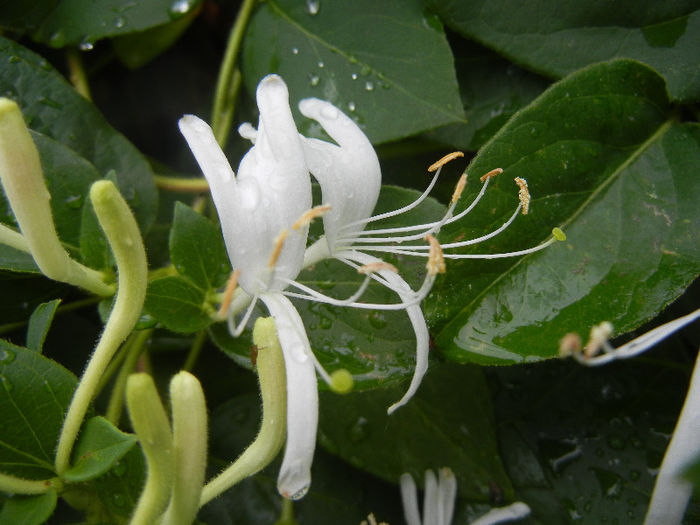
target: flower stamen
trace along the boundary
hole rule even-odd
[[[425,236],[425,240],[429,243],[430,247],[428,257],[428,261],[426,265],[429,275],[434,276],[438,273],[445,273],[446,269],[443,252],[439,243],[435,237],[429,234]]]
[[[274,240],[275,245],[273,250],[268,261],[268,269],[273,270],[278,260],[280,255],[286,239],[288,235],[288,231],[285,227],[280,233]]]
[[[398,270],[393,264],[387,263],[383,261],[378,261],[360,266],[357,270],[357,272],[366,275],[377,272],[381,270],[387,270],[398,274]]]
[[[233,294],[237,287],[239,278],[241,271],[240,269],[235,269],[231,274],[227,282],[226,288],[224,292],[222,301],[219,310],[217,314],[218,318],[222,320],[226,318],[229,307],[230,307],[233,296]]]
[[[455,151],[444,156],[440,159],[428,167],[428,172],[434,172],[446,164],[453,160],[457,158],[464,157],[464,153],[460,151]]]
[[[490,179],[504,172],[502,168],[496,168],[492,170],[481,176],[480,179],[481,182],[485,182]]]
[[[322,216],[326,213],[331,210],[331,205],[319,205],[307,211],[292,225],[292,229],[296,231],[304,227],[309,225],[313,220]]]
[[[527,215],[529,211],[530,200],[530,196],[527,183],[525,179],[518,177],[517,176],[514,180],[519,187],[519,192],[518,196],[522,207],[522,214]]]

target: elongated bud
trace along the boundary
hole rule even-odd
[[[152,525],[162,513],[167,505],[173,480],[172,435],[168,419],[152,379],[148,374],[138,373],[130,376],[127,381],[126,398],[131,421],[146,460],[147,468],[147,479],[129,525]]]
[[[170,502],[162,520],[162,525],[190,525],[194,520],[199,508],[199,503],[205,476],[207,457],[207,413],[204,395],[200,384],[196,377],[186,371],[182,371],[172,378],[170,385],[170,396],[172,409],[174,477]]]
[[[200,500],[200,507],[243,479],[256,473],[266,466],[276,457],[285,441],[286,431],[286,377],[284,359],[277,335],[274,320],[270,318],[258,318],[253,329],[253,340],[258,350],[256,366],[259,378],[263,408],[262,421],[259,433],[255,439],[236,461],[204,487]]]
[[[80,264],[71,259],[61,244],[55,229],[50,203],[50,195],[45,183],[38,152],[16,103],[6,98],[0,98],[0,179],[5,192],[28,249],[42,273],[52,279],[78,286],[98,295],[107,296],[113,293],[114,289],[103,281],[103,274]],[[18,244],[13,247],[21,248]]]

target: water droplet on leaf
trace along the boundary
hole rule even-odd
[[[320,7],[320,1],[318,0],[307,0],[306,2],[307,10],[310,15],[314,16],[319,13]]]
[[[349,436],[351,441],[356,443],[365,439],[366,439],[369,433],[369,422],[365,417],[360,416],[351,427],[349,431]]]
[[[310,78],[310,85],[313,86],[317,86],[320,82],[320,77],[317,75],[311,75]]]
[[[368,91],[373,91],[374,89],[374,85],[371,81],[367,81],[366,83],[365,81],[365,90]]]
[[[65,199],[65,202],[68,208],[73,209],[79,209],[82,207],[83,201],[83,196],[81,195],[73,195]]]
[[[349,111],[354,112],[356,109],[356,104],[352,101],[351,100],[348,104],[348,107]]]
[[[176,0],[169,6],[168,13],[171,19],[175,19],[180,18],[186,14],[190,10],[192,6],[189,0]]]
[[[12,351],[8,349],[0,349],[0,364],[5,364],[3,365],[10,364],[15,358],[15,353]]]

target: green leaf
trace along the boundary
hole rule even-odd
[[[546,525],[557,525],[570,522],[570,516],[581,515],[590,523],[618,522],[623,523],[642,523],[655,479],[682,403],[692,364],[676,339],[675,348],[682,361],[670,362],[668,352],[654,350],[653,359],[630,361],[593,369],[584,367],[573,361],[552,361],[528,367],[500,367],[488,373],[499,420],[499,436],[503,460],[516,488],[517,496],[532,507],[534,517]]]
[[[499,458],[494,420],[489,393],[480,368],[445,365],[430,370],[412,401],[389,416],[386,408],[403,396],[406,386],[342,396],[331,393],[323,393],[321,405],[320,434],[321,443],[328,449],[356,466],[390,482],[396,482],[402,473],[408,472],[422,482],[425,470],[449,466],[457,476],[459,494],[472,500],[488,501],[493,485],[500,488],[508,500],[513,496],[512,487]]]
[[[6,500],[0,512],[0,525],[39,525],[46,522],[53,513],[57,503],[57,492],[52,489],[46,493],[36,496],[15,496]]]
[[[108,124],[93,105],[76,92],[44,59],[23,47],[0,36],[0,93],[17,101],[30,128],[63,144],[97,168],[101,178],[105,178],[111,170],[115,170],[119,189],[133,210],[142,231],[146,230],[154,220],[157,209],[157,195],[150,166],[136,148]],[[43,166],[46,171],[50,171],[49,166]],[[75,199],[68,204],[75,206]],[[87,200],[83,194],[83,201]]]
[[[0,420],[4,421],[0,428],[0,471],[31,479],[39,479],[53,476],[54,454],[64,415],[77,383],[75,376],[57,363],[32,350],[20,347],[4,348],[0,352]]]
[[[204,311],[205,297],[205,292],[186,279],[178,276],[171,276],[157,279],[149,283],[144,309],[167,328],[177,333],[191,333],[207,327],[211,322],[209,315]]]
[[[488,50],[468,41],[461,41],[453,45],[457,75],[461,97],[466,116],[466,123],[451,124],[428,132],[426,137],[449,145],[458,149],[477,150],[501,128],[513,114],[536,98],[549,84],[545,79],[521,69]]]
[[[205,291],[215,288],[223,284],[231,269],[226,252],[220,229],[208,220],[181,202],[176,202],[173,223],[170,235],[170,254],[171,260],[179,274],[191,280],[193,284]]]
[[[464,117],[457,87],[451,53],[441,24],[435,17],[424,12],[422,2],[415,0],[322,2],[316,15],[311,13],[307,4],[293,0],[276,0],[263,3],[252,18],[246,37],[243,58],[243,77],[251,94],[261,78],[271,72],[278,72],[288,84],[294,108],[297,101],[305,97],[318,97],[331,102],[353,117],[375,144],[412,135],[437,126],[463,121]],[[319,126],[306,119],[298,119],[300,133],[319,135]]]
[[[31,255],[29,254],[5,245],[0,245],[0,270],[6,270],[25,273],[40,273]]]
[[[13,30],[22,29],[31,32],[34,40],[56,47],[80,44],[82,50],[90,50],[95,42],[101,38],[130,33],[165,24],[182,17],[191,11],[199,4],[199,0],[151,0],[147,2],[133,2],[126,0],[63,0],[59,2],[45,2],[21,14],[15,10],[0,13],[0,24],[10,26]]]
[[[115,517],[119,517],[122,519],[113,519],[109,521],[119,523],[126,522],[125,518],[130,516],[139,497],[145,480],[145,462],[140,447],[131,447],[129,451],[106,473],[98,478],[91,481],[90,485],[94,488],[97,495],[106,511]]]
[[[66,481],[75,483],[87,481],[102,475],[115,465],[124,455],[128,453],[137,441],[137,436],[122,432],[107,420],[100,416],[96,416],[87,421],[83,427],[78,441],[73,452],[72,467],[64,473],[63,477]]]
[[[29,319],[27,331],[27,338],[26,345],[28,349],[41,353],[45,339],[52,322],[57,309],[61,301],[59,298],[39,305],[32,314]]]
[[[700,226],[695,197],[700,189],[695,174],[700,167],[700,129],[694,124],[676,124],[671,119],[662,79],[644,65],[631,61],[615,61],[586,68],[549,88],[541,97],[519,113],[480,151],[468,170],[477,176],[499,166],[504,169],[470,218],[454,227],[446,227],[440,239],[443,243],[456,237],[469,239],[497,229],[513,211],[517,202],[513,177],[527,178],[533,198],[530,215],[518,218],[503,234],[466,253],[492,253],[533,247],[547,238],[552,227],[562,225],[569,239],[530,256],[513,259],[449,262],[447,274],[436,288],[424,307],[437,329],[435,338],[445,357],[455,361],[506,364],[557,356],[557,341],[570,331],[586,335],[592,325],[610,320],[620,334],[655,316],[690,284],[700,270],[697,233]]]
[[[618,5],[604,3],[586,4],[570,0],[564,2],[552,0],[534,6],[513,0],[490,2],[484,0],[465,2],[454,0],[430,0],[428,4],[450,28],[495,50],[519,64],[546,75],[562,77],[586,65],[616,58],[630,58],[639,60],[658,70],[666,78],[672,98],[691,101],[700,99],[700,64],[697,59],[697,51],[700,46],[700,11],[696,2],[689,0],[679,0],[661,3],[651,0],[638,1],[632,9],[620,9]]]

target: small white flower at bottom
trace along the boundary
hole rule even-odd
[[[426,470],[425,477],[425,485],[422,521],[418,505],[417,487],[410,473],[401,474],[400,484],[404,514],[407,525],[450,525],[453,516],[457,487],[457,481],[451,469],[445,467],[439,470],[437,479],[432,470]],[[524,502],[516,502],[508,506],[493,509],[476,520],[470,525],[491,525],[520,519],[530,515],[530,508]]]

